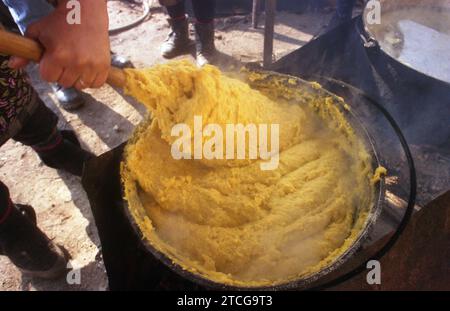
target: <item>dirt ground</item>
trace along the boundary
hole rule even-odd
[[[33,280],[21,276],[20,272],[4,257],[0,257],[0,290],[107,290],[107,279],[101,256],[99,239],[87,198],[79,179],[63,172],[58,172],[43,165],[31,149],[11,140],[0,148],[0,179],[9,186],[14,202],[30,204],[37,210],[39,227],[58,243],[64,246],[72,254],[71,265],[74,269],[80,269],[82,283],[71,285],[64,278],[54,281]],[[63,110],[59,107],[51,90],[47,84],[39,80],[36,67],[32,66],[29,70],[36,89],[45,102],[60,118],[60,129],[73,129],[77,134],[84,147],[99,155],[127,140],[134,128],[140,121],[146,112],[140,104],[125,96],[119,91],[107,86],[97,90],[87,90],[84,95],[87,103],[84,107],[71,113]],[[151,17],[133,29],[111,36],[112,50],[131,59],[136,67],[145,67],[166,61],[159,56],[159,47],[168,33],[168,28],[165,14],[159,6],[154,4]],[[217,19],[216,43],[219,50],[234,59],[245,62],[262,60],[264,16],[261,16],[259,29],[251,29],[250,16],[235,16]],[[274,58],[277,59],[311,40],[328,22],[331,17],[331,9],[325,12],[297,14],[279,12],[276,19],[274,50]],[[116,26],[138,15],[139,7],[131,5],[125,2],[109,1],[111,25]]]

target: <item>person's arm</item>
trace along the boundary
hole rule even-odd
[[[67,19],[69,11],[66,6],[68,0],[62,0],[54,11],[47,16],[28,26],[25,35],[40,42],[45,50],[39,65],[42,78],[50,82],[56,82],[65,87],[70,87],[74,86],[78,88],[99,87],[105,83],[110,67],[110,51],[108,31],[108,18],[106,0],[78,0],[81,5],[81,24],[68,24]],[[26,60],[14,56],[9,63],[12,68],[21,68],[26,64]],[[17,3],[30,2],[34,0],[8,0]]]

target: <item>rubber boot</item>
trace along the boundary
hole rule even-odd
[[[36,213],[30,211],[28,206],[26,212],[19,210],[18,206],[12,204],[8,217],[0,225],[0,249],[3,255],[7,256],[14,265],[18,267],[22,274],[32,277],[47,279],[54,279],[64,275],[67,270],[67,258],[62,248],[52,242],[36,225],[29,215]]]
[[[65,88],[61,85],[52,83],[51,86],[54,92],[59,103],[63,109],[67,111],[71,111],[76,110],[81,107],[85,105],[85,100],[83,99],[82,92],[74,88]]]
[[[217,55],[214,40],[214,21],[209,23],[195,23],[196,43],[196,61],[198,66],[201,67],[207,64],[214,64],[217,60]]]
[[[55,147],[49,150],[36,150],[40,158],[44,164],[52,168],[63,170],[77,176],[81,176],[84,164],[89,158],[93,157],[93,154],[81,148],[80,144],[74,132],[72,131],[65,131],[61,131],[62,138],[62,142]]]
[[[161,55],[165,58],[169,59],[181,55],[189,53],[193,45],[193,41],[189,37],[188,22],[187,17],[183,19],[168,19],[171,30],[167,38],[161,47]]]

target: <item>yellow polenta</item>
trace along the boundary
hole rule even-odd
[[[144,70],[127,70],[127,84],[126,91],[148,107],[152,114],[152,120],[141,125],[127,147],[122,172],[126,198],[129,202],[130,210],[142,232],[151,244],[185,269],[217,282],[242,286],[260,286],[278,284],[316,272],[331,263],[354,242],[365,221],[365,215],[373,200],[371,157],[338,110],[334,108],[329,99],[312,99],[301,104],[293,103],[294,95],[281,91],[282,96],[277,95],[266,85],[263,92],[256,90],[240,80],[228,77],[212,66],[198,68],[186,61],[177,61]],[[204,123],[216,123],[222,126],[231,123],[280,123],[280,156],[278,169],[262,171],[258,160],[248,161],[232,160],[174,160],[171,154],[171,128],[178,123],[192,124],[194,115],[202,115]]]

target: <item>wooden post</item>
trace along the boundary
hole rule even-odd
[[[264,42],[263,63],[264,69],[271,65],[272,61],[273,50],[274,28],[276,8],[276,0],[265,0],[265,23]]]
[[[260,13],[260,0],[253,0],[252,13],[252,26],[255,30],[258,26],[258,22]]]

